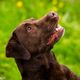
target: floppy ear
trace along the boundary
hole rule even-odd
[[[9,57],[13,57],[17,59],[23,59],[28,60],[32,57],[31,56],[29,52],[19,41],[16,35],[17,34],[13,32],[13,34],[8,43],[6,47],[6,56]]]

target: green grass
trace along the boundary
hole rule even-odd
[[[52,48],[52,51],[54,51],[56,56],[58,60],[61,64],[65,64],[67,66],[78,75],[80,76],[80,43],[80,35],[79,37],[80,31],[80,12],[79,8],[80,2],[79,0],[42,0],[44,1],[38,0],[20,0],[22,1],[16,0],[0,0],[0,78],[4,79],[5,80],[20,80],[21,78],[21,77],[16,64],[15,63],[14,59],[6,58],[5,55],[5,48],[10,37],[12,32],[17,26],[20,22],[28,18],[29,18],[33,17],[37,19],[41,17],[50,11],[52,11],[52,10],[58,13],[60,18],[59,23],[60,25],[64,26],[65,30],[65,34],[61,40],[55,45],[54,50]]]

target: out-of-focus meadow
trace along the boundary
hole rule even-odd
[[[62,39],[55,45],[54,50],[56,56],[59,62],[59,63],[64,64],[67,66],[79,76],[80,76],[80,8],[80,0],[19,0],[0,0],[0,80],[20,80],[21,78],[20,74],[16,65],[14,59],[8,58],[5,57],[5,48],[8,41],[10,37],[12,32],[20,22],[28,18],[35,17],[37,19],[41,17],[50,11],[54,11],[58,13],[60,18],[59,20],[59,24],[65,27],[65,33]],[[53,52],[53,49],[52,50]]]

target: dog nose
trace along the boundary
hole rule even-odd
[[[60,18],[58,16],[55,12],[51,12],[48,14],[48,18],[51,19],[55,20],[56,21]]]
[[[56,14],[54,12],[50,12],[49,15],[51,17],[52,17]]]

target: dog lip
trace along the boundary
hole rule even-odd
[[[58,21],[59,19],[58,15],[57,17],[56,15],[54,18],[55,21]]]

